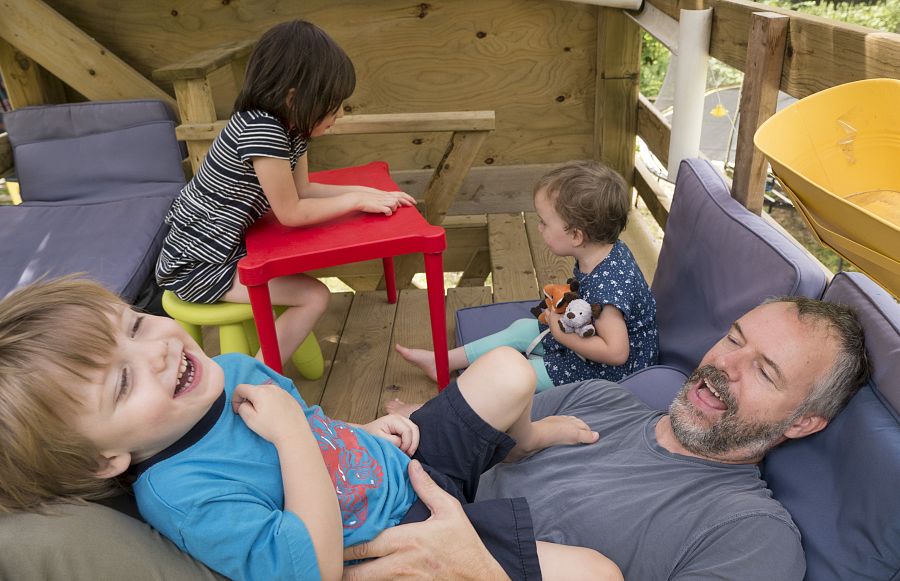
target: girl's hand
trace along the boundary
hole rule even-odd
[[[409,456],[414,455],[419,443],[419,427],[413,422],[404,416],[396,414],[390,414],[381,417],[367,424],[361,426],[364,430],[373,435],[385,438]]]
[[[248,427],[258,435],[275,445],[289,438],[293,439],[295,434],[304,428],[308,429],[308,425],[300,403],[286,391],[277,385],[271,384],[257,385],[241,384],[235,389],[232,402],[232,408],[235,413],[239,414]]]
[[[382,213],[389,216],[400,206],[414,206],[416,203],[415,199],[407,193],[398,191],[394,192],[387,192],[376,190],[372,190],[365,192],[358,192],[356,206],[358,210],[369,213]]]

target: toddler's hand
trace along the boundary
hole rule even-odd
[[[358,194],[357,208],[362,211],[368,213],[382,213],[389,216],[400,206],[414,206],[416,203],[415,199],[407,193],[399,191],[393,192],[386,192],[377,190],[373,190],[369,192],[363,192]]]
[[[286,438],[292,438],[298,429],[308,426],[301,405],[289,393],[277,385],[271,384],[257,385],[241,384],[235,389],[232,402],[232,408],[235,413],[239,414],[248,427],[261,437],[274,444]]]
[[[414,455],[419,443],[419,427],[413,422],[404,416],[396,414],[389,414],[362,426],[364,430],[373,435],[385,438],[409,456]]]

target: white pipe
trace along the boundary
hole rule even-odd
[[[636,10],[640,9],[643,3],[643,0],[569,0],[567,1],[613,8],[619,8],[629,10]]]
[[[679,22],[678,41],[678,55],[672,125],[668,162],[668,175],[670,182],[675,180],[680,162],[686,158],[699,156],[702,123],[704,112],[704,102],[712,19],[712,8],[701,10],[681,10]]]

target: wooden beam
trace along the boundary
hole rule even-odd
[[[635,163],[635,169],[634,178],[635,188],[660,227],[665,229],[667,219],[671,205],[671,195],[662,187],[660,179],[653,175],[643,162],[638,159]]]
[[[257,40],[244,40],[229,43],[207,50],[196,53],[186,60],[154,70],[151,76],[154,80],[163,81],[187,80],[207,77],[212,72],[235,61],[243,61],[251,52]]]
[[[630,185],[633,172],[637,127],[637,107],[638,101],[641,46],[641,29],[619,9],[599,8],[598,15],[597,66],[593,155],[595,159],[602,160],[621,174]]]
[[[522,214],[518,213],[488,215],[490,253],[493,267],[492,276],[495,302],[541,298],[535,275],[535,270],[529,247]]]
[[[453,112],[355,115],[349,115],[341,118],[327,131],[328,135],[410,133],[418,132],[483,131],[492,131],[495,127],[495,111],[460,111]]]
[[[638,101],[637,114],[637,133],[655,156],[659,159],[663,166],[668,166],[668,157],[671,134],[671,125],[651,102],[641,94]]]
[[[870,78],[900,78],[900,34],[890,33],[765,5],[766,11],[790,16],[788,48],[781,74],[780,89],[798,99],[827,88],[848,82]],[[713,8],[713,24],[710,51],[711,56],[739,70],[744,70],[752,15],[762,7],[759,3],[747,0],[705,0],[704,6]],[[680,6],[679,0],[646,0],[673,18],[678,19]]]
[[[216,121],[216,111],[209,82],[206,77],[191,79],[179,79],[174,81],[174,88],[176,93],[178,110],[183,122],[191,124],[197,123],[209,125]],[[204,139],[197,139],[185,140],[193,172],[196,174],[213,142],[214,136]]]
[[[58,103],[65,102],[64,86],[54,77],[23,53],[4,40],[0,37],[0,66],[9,100],[14,109],[35,105]]]
[[[176,105],[174,99],[42,1],[38,0],[1,0],[0,5],[0,36],[61,80],[90,100],[112,100],[146,98],[155,98],[166,102],[174,109]]]
[[[784,15],[768,12],[753,14],[747,54],[746,67],[741,91],[739,124],[732,190],[732,196],[751,211],[760,215],[763,206],[765,183],[767,177],[768,163],[765,157],[754,145],[753,139],[759,126],[775,113],[790,18]]]
[[[2,174],[9,170],[13,167],[13,156],[8,134],[4,132],[5,133],[0,133],[0,174]]]

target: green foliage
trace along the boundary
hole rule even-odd
[[[764,4],[786,8],[799,12],[863,26],[884,31],[900,33],[900,0],[882,0],[873,4],[852,2],[818,3],[813,0],[765,0]]]
[[[648,33],[644,31],[642,42],[642,64],[640,78],[640,92],[650,99],[654,99],[658,94],[665,76],[671,54],[665,46]]]

